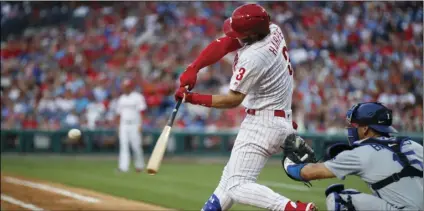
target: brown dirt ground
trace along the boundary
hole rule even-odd
[[[14,198],[28,204],[32,204],[43,209],[51,211],[62,210],[60,211],[69,210],[82,210],[80,211],[88,210],[92,211],[101,210],[122,210],[120,211],[129,210],[171,210],[157,206],[113,196],[100,193],[94,191],[71,187],[60,184],[35,179],[31,179],[19,176],[1,173],[1,193]],[[4,181],[5,176],[9,176],[14,178],[38,183],[62,189],[85,196],[96,198],[100,200],[98,203],[93,203],[87,202],[50,192],[11,183]],[[26,209],[2,200],[1,203],[1,209],[7,211],[21,211]]]

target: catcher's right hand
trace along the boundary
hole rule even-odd
[[[346,150],[351,150],[355,147],[350,146],[349,144],[337,143],[332,145],[327,148],[324,158],[325,161],[328,160],[335,158],[338,154]]]

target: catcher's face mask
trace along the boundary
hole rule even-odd
[[[359,140],[360,140],[359,134],[358,131],[358,124],[352,122],[352,119],[355,112],[359,106],[361,104],[357,104],[347,111],[346,118],[348,125],[347,129],[348,137],[348,141],[350,145]]]

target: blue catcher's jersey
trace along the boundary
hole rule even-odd
[[[347,175],[356,175],[370,185],[380,181],[388,177],[393,174],[401,171],[404,165],[390,147],[400,142],[401,146],[401,152],[405,154],[411,165],[418,170],[423,170],[423,146],[406,137],[389,137],[379,137],[355,142],[356,147],[351,150],[347,150],[340,153],[333,159],[325,162],[326,167],[335,174],[338,178],[343,179]],[[423,210],[423,177],[405,177],[376,191],[372,189],[373,193],[377,196],[398,207],[405,207],[408,209],[415,209]]]

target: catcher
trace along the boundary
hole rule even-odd
[[[322,163],[310,163],[306,162],[314,159],[312,154],[296,146],[305,141],[297,135],[289,136],[286,140],[284,148],[283,166],[287,175],[294,180],[308,183],[312,180],[338,177],[343,180],[347,175],[357,175],[368,184],[372,191],[372,195],[359,192],[353,189],[345,189],[343,184],[333,184],[325,190],[327,210],[346,210],[350,211],[357,210],[423,210],[423,147],[407,137],[393,137],[389,134],[398,132],[392,126],[392,111],[379,103],[361,103],[352,107],[347,113],[347,120],[350,126],[347,128],[349,144],[337,144],[328,148],[326,153],[328,160]]]

